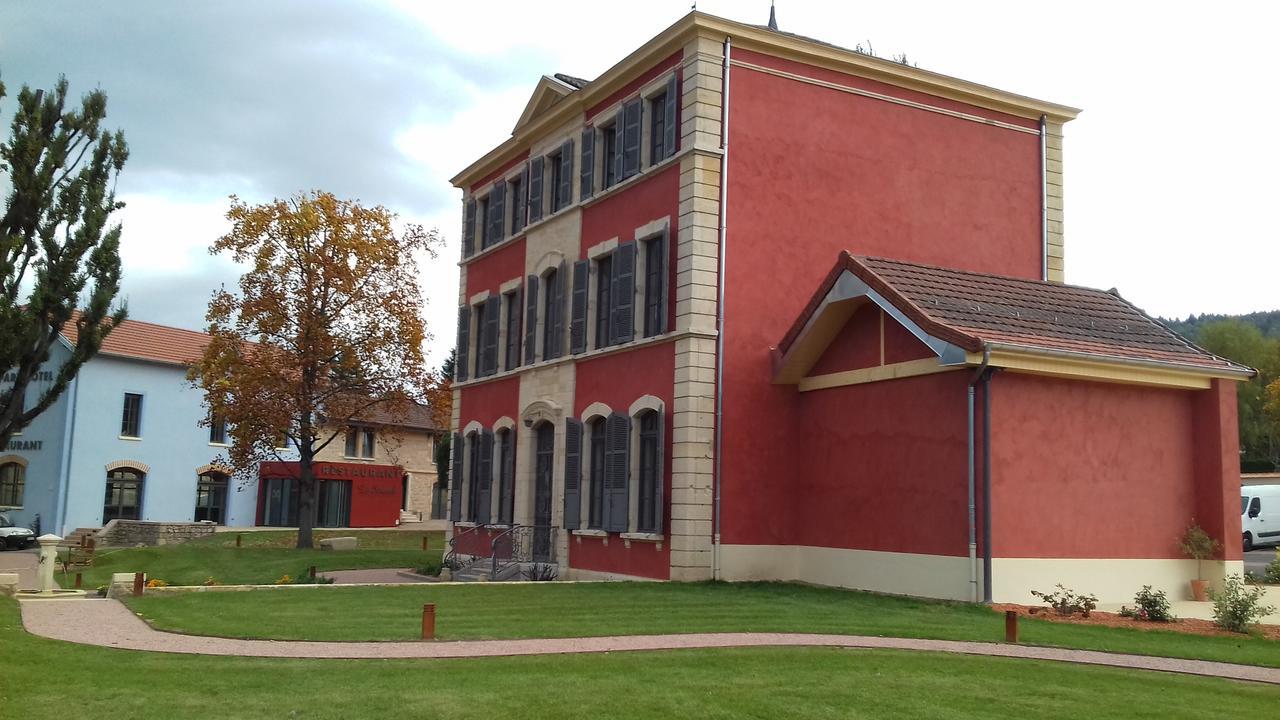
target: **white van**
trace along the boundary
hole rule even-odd
[[[1280,545],[1280,485],[1242,486],[1242,498],[1241,502],[1242,512],[1243,547],[1246,552],[1260,545]]]

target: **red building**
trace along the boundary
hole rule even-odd
[[[1113,294],[1063,285],[1062,128],[1078,111],[772,30],[692,12],[591,82],[563,75],[542,78],[510,137],[453,179],[465,196],[451,498],[453,531],[461,549],[486,556],[492,537],[513,526],[533,526],[535,555],[559,563],[564,577],[784,579],[939,597],[1030,601],[1027,590],[1062,583],[1109,600],[1128,600],[1143,583],[1182,593],[1196,566],[1178,554],[1177,536],[1194,519],[1228,548],[1213,573],[1240,572],[1234,383],[1251,373],[1191,345]]]

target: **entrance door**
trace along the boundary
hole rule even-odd
[[[554,447],[554,425],[544,422],[538,426],[536,433],[534,523],[533,560],[537,562],[550,562],[552,558],[551,529],[552,515],[552,498]]]
[[[352,482],[347,480],[327,480],[320,483],[320,501],[317,527],[350,527],[350,507]]]
[[[290,527],[297,526],[298,508],[298,490],[296,481],[291,478],[269,478],[265,480],[266,486],[264,494],[264,507],[262,522],[263,526]]]

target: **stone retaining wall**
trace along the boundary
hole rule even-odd
[[[194,539],[213,535],[216,528],[215,524],[203,522],[154,522],[116,519],[109,522],[97,535],[97,543],[101,546],[128,546],[143,545],[152,546],[178,544]]]

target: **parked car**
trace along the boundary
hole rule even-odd
[[[1260,545],[1280,545],[1280,485],[1242,486],[1242,512],[1243,547],[1246,552]]]
[[[35,542],[35,533],[29,528],[15,526],[8,516],[0,513],[0,551],[8,549],[25,549],[31,547]]]

